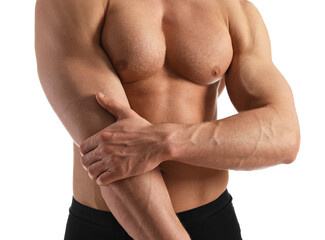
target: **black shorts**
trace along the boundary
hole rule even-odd
[[[226,189],[225,192],[213,201],[201,206],[186,211],[175,213],[189,234],[192,240],[241,240],[241,231],[232,202],[232,197]],[[86,206],[78,202],[73,198],[69,213],[65,234],[65,240],[132,240],[132,239],[114,217],[112,213],[94,209]]]

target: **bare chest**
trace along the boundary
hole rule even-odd
[[[158,73],[161,69],[166,68],[181,77],[198,84],[207,85],[214,83],[223,75],[228,68],[232,58],[232,48],[230,36],[216,0],[195,1],[173,0],[126,0],[122,1],[110,0],[102,33],[102,44],[119,76],[122,82],[127,83],[136,81],[153,76]]]

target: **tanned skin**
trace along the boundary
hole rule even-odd
[[[35,46],[40,80],[48,100],[74,141],[74,183],[73,194],[76,200],[90,207],[111,212],[133,239],[190,239],[175,213],[200,206],[216,199],[226,189],[228,181],[228,170],[252,170],[295,161],[300,142],[300,132],[292,92],[287,82],[272,62],[270,44],[266,28],[257,9],[249,1],[231,0],[185,1],[177,0],[141,1],[93,0],[38,0],[36,4]],[[217,99],[226,85],[230,99],[239,113],[224,119],[217,120]],[[105,94],[101,98],[99,91]]]

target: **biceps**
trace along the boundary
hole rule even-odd
[[[95,56],[90,56],[86,59],[73,57],[55,58],[48,59],[44,58],[39,59],[39,77],[44,91],[52,107],[74,140],[79,145],[85,139],[109,125],[115,122],[115,118],[108,112],[103,109],[96,101],[95,97],[96,91],[101,91],[115,99],[125,106],[129,106],[129,104],[123,88],[119,79],[107,66],[108,63],[103,62]]]
[[[59,0],[43,1],[38,0],[35,9],[35,48],[39,78],[45,93],[52,107],[76,143],[78,144],[83,140],[115,121],[112,115],[102,109],[95,99],[95,92],[100,91],[113,97],[122,104],[129,106],[125,93],[119,79],[112,66],[108,57],[100,45],[100,34],[105,16],[102,1],[80,1],[76,0],[70,1]]]
[[[231,68],[228,73],[226,79],[226,86],[230,98],[237,111],[243,111],[261,107],[268,105],[284,105],[286,102],[290,104],[292,99],[292,92],[287,82],[270,60],[263,60],[263,58],[252,58],[248,57],[244,59],[234,59]]]

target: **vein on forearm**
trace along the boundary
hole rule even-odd
[[[282,141],[280,132],[286,130],[281,127],[281,121],[276,112],[271,107],[263,107],[255,109],[241,112],[237,114],[217,121],[200,123],[189,126],[175,134],[174,143],[180,149],[174,159],[180,161],[190,164],[205,167],[217,169],[250,170],[261,168],[277,164],[281,161],[281,155],[285,148],[281,146]]]

